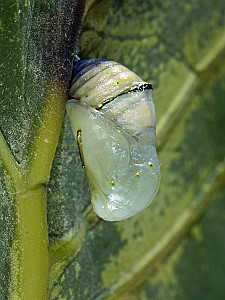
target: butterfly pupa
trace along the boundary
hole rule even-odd
[[[158,192],[160,180],[160,167],[156,151],[156,134],[155,129],[156,125],[152,85],[143,81],[134,73],[122,65],[113,61],[94,59],[76,61],[73,69],[72,84],[69,92],[70,98],[67,104],[67,111],[75,138],[78,144],[81,158],[87,177],[93,206],[96,213],[106,221],[117,221],[129,218],[147,207],[151,202]]]

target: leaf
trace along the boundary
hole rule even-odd
[[[12,0],[1,2],[1,56],[1,96],[0,105],[1,109],[0,126],[0,157],[1,215],[0,219],[1,233],[1,261],[0,265],[1,273],[0,294],[3,299],[44,299],[48,298],[49,282],[49,272],[54,271],[50,261],[47,216],[47,185],[64,115],[68,84],[70,78],[71,68],[72,52],[79,33],[84,5],[81,1],[66,1],[63,5],[59,3],[53,4],[42,1],[29,1],[21,3]]]
[[[93,275],[86,271],[85,280],[80,271],[77,283],[79,287],[79,279],[88,282],[99,274],[97,279],[89,290],[87,299],[214,299],[213,295],[218,295],[217,299],[223,299],[223,284],[218,288],[218,276],[212,277],[213,267],[221,274],[224,264],[223,255],[215,264],[206,262],[208,258],[222,252],[224,246],[218,235],[217,245],[222,250],[209,248],[212,252],[205,250],[205,257],[196,256],[193,247],[200,253],[205,247],[204,241],[208,239],[207,231],[211,231],[208,222],[203,222],[208,229],[202,228],[201,218],[206,211],[211,212],[211,204],[222,198],[225,172],[223,121],[225,116],[224,92],[225,34],[225,25],[223,16],[224,4],[221,0],[216,3],[196,1],[185,3],[178,1],[143,1],[138,5],[133,1],[120,2],[106,1],[96,1],[86,18],[81,38],[81,57],[99,57],[115,60],[129,67],[145,80],[152,82],[155,88],[155,102],[157,115],[158,147],[162,173],[162,180],[159,193],[154,202],[147,210],[130,220],[114,224],[102,224],[95,228],[92,259],[100,270]],[[196,242],[188,235],[196,221],[199,225],[198,234],[194,234]],[[202,281],[195,279],[187,281],[186,271],[191,278],[192,270],[198,274]],[[217,209],[214,221],[223,219],[222,209]],[[187,253],[191,238],[192,244],[192,257]],[[216,230],[222,230],[224,222],[220,222]],[[79,268],[83,270],[87,265],[82,261]],[[101,231],[101,241],[98,242],[98,230]],[[203,271],[205,263],[209,269],[207,273]],[[80,255],[90,250],[82,248]],[[215,237],[210,243],[215,243]],[[217,264],[220,260],[222,267]],[[104,235],[107,227],[107,236]],[[116,233],[111,232],[113,227]]]
[[[2,4],[1,29],[1,55],[0,146],[0,177],[1,203],[0,226],[1,268],[0,291],[2,298],[14,297],[29,299],[46,299],[49,288],[49,299],[195,299],[223,299],[224,242],[222,238],[224,231],[224,181],[225,177],[224,134],[225,105],[224,101],[225,45],[224,1],[193,1],[186,3],[179,1],[143,1],[137,5],[135,1],[89,1],[80,38],[80,54],[82,58],[95,57],[113,59],[127,66],[145,80],[152,82],[154,86],[157,121],[158,150],[161,163],[162,179],[159,194],[149,208],[131,219],[116,223],[109,223],[98,219],[92,211],[85,177],[79,160],[79,156],[67,117],[63,123],[65,101],[71,70],[71,62],[75,40],[76,50],[83,9],[82,1],[58,3],[28,2],[22,4],[4,0]]]

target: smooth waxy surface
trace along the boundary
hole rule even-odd
[[[155,114],[152,88],[130,70],[116,62],[96,59],[86,60],[75,62],[73,73],[73,80],[69,93],[71,97],[77,99],[68,101],[67,109],[74,135],[77,140],[80,153],[88,179],[92,203],[97,214],[106,221],[116,221],[126,219],[145,209],[151,202],[158,191],[160,179],[160,169],[156,151]]]
[[[74,100],[70,100],[67,105],[67,110],[75,137],[77,138],[77,132],[80,131],[80,140],[78,140],[78,147],[80,144],[80,151],[84,160],[85,171],[87,175],[90,188],[92,203],[97,214],[102,218],[108,221],[116,221],[125,219],[134,215],[148,206],[157,193],[160,180],[160,175],[159,164],[154,144],[139,144],[138,141],[116,123],[111,121],[106,113],[91,108],[79,101]],[[152,138],[148,136],[147,143]]]

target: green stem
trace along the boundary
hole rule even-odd
[[[50,174],[50,172],[58,140],[65,112],[66,93],[62,86],[61,88],[59,83],[55,84],[52,83],[51,90],[51,94],[47,97],[41,118],[41,121],[35,137],[35,143],[32,150],[32,154],[30,156],[30,160],[28,164],[27,179],[27,185],[32,188],[38,184],[47,184]]]
[[[17,219],[16,234],[13,247],[11,253],[12,262],[11,269],[11,274],[10,299],[18,299],[31,300],[29,299],[41,300],[48,299],[49,287],[50,262],[47,219],[47,193],[46,189],[55,152],[65,111],[65,100],[66,92],[58,85],[51,84],[51,92],[49,97],[47,97],[39,125],[36,133],[33,139],[34,142],[31,150],[27,173],[23,174],[19,167],[17,171],[17,165],[8,147],[0,148],[0,154],[8,172],[14,179],[14,183],[16,194],[16,207]],[[3,145],[4,140],[0,138],[0,145]]]
[[[1,131],[0,132],[0,158],[6,170],[10,176],[14,181],[18,183],[18,180],[21,181],[23,175],[21,169],[11,152],[5,140]]]
[[[27,299],[43,300],[48,298],[49,266],[48,242],[48,238],[46,208],[46,192],[43,187],[39,187],[38,189],[26,192],[24,195],[17,197],[16,202],[18,218],[17,221],[17,238],[14,246],[15,250],[12,262],[15,269],[12,275],[13,285],[13,289],[11,295],[12,299]]]

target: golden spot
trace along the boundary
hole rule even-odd
[[[151,162],[149,162],[148,165],[149,167],[153,167],[155,165]]]
[[[144,115],[148,115],[149,114],[149,110],[146,108],[147,109],[143,109],[143,113]]]
[[[109,183],[111,187],[115,186],[115,183],[112,179]]]
[[[136,177],[140,177],[140,173],[137,172],[135,175]]]

